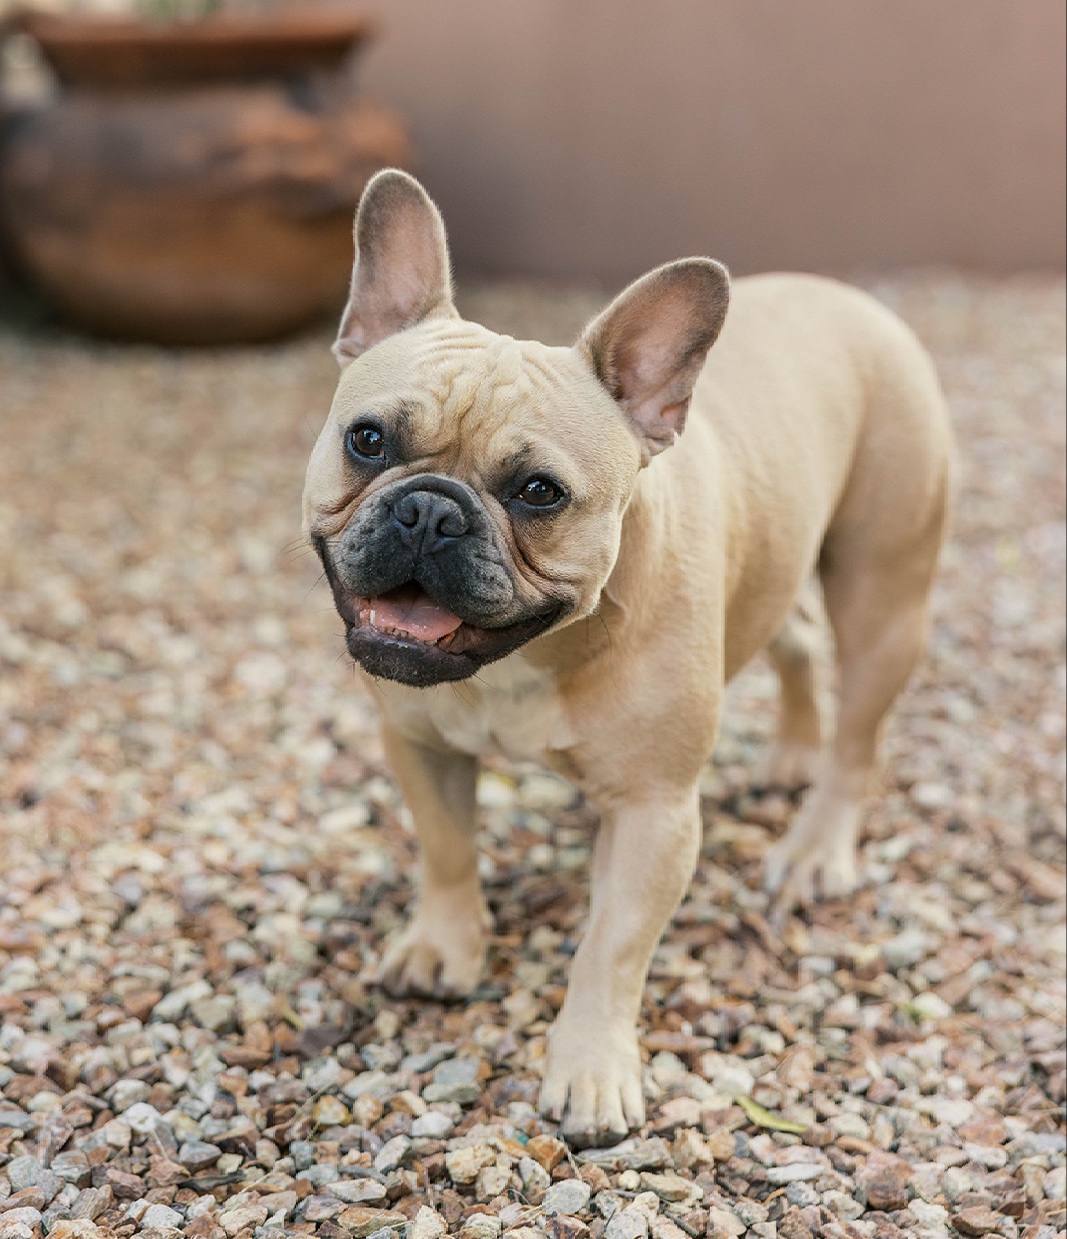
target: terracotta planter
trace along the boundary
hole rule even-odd
[[[262,339],[281,334],[340,308],[351,268],[351,216],[365,181],[381,166],[411,164],[405,127],[394,114],[354,98],[345,63],[369,31],[364,20],[305,15],[258,19],[212,18],[195,24],[164,26],[104,20],[36,18],[25,22],[62,84],[55,102],[18,114],[5,128],[0,158],[0,220],[18,264],[56,306],[81,326],[115,335],[166,342],[207,343]]]

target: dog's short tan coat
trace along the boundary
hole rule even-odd
[[[378,679],[387,754],[413,816],[424,859],[417,912],[386,958],[382,979],[392,991],[458,997],[477,985],[483,966],[490,918],[478,882],[474,840],[476,759],[485,753],[540,760],[574,780],[599,812],[589,922],[549,1044],[541,1106],[579,1144],[619,1139],[644,1113],[636,1021],[650,957],[693,872],[701,837],[697,781],[714,743],[724,683],[756,653],[766,648],[782,682],[779,737],[763,777],[771,785],[814,784],[796,819],[767,857],[767,883],[784,907],[854,889],[857,828],[884,718],[920,656],[949,490],[951,432],[932,364],[910,331],[873,298],[815,276],[769,275],[728,282],[724,269],[706,259],[685,260],[651,273],[622,293],[569,349],[512,340],[460,319],[453,308],[443,225],[419,184],[389,171],[371,182],[357,217],[357,264],[336,353],[346,368],[309,468],[305,498],[306,527],[327,556],[358,513],[391,478],[428,474],[458,480],[485,505],[523,616],[562,597],[566,606],[553,627],[461,683],[418,688]],[[569,503],[536,523],[513,520],[492,487],[497,465],[520,450],[564,480]],[[408,412],[405,459],[370,481],[353,474],[342,445],[345,428],[367,412],[399,405]],[[813,573],[821,583],[838,657],[836,734],[823,741],[814,684],[812,627],[802,600]]]

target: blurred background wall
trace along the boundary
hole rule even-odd
[[[384,29],[359,65],[362,85],[408,114],[419,157],[418,169],[446,213],[458,266],[488,272],[619,281],[663,260],[694,252],[713,252],[738,272],[780,267],[844,271],[867,267],[937,264],[991,271],[1064,267],[1064,5],[1058,0],[818,0],[793,5],[779,0],[447,0],[369,0]]]

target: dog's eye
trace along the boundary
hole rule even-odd
[[[537,508],[547,508],[555,505],[562,497],[562,491],[555,483],[544,477],[533,477],[527,481],[518,493],[518,498],[527,505]]]
[[[384,455],[385,445],[383,432],[377,426],[367,423],[361,423],[350,428],[347,434],[347,445],[351,454],[361,459],[371,460],[379,459]]]

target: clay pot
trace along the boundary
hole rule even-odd
[[[383,166],[410,166],[410,143],[396,115],[354,97],[345,63],[368,32],[365,21],[300,14],[257,19],[213,18],[189,25],[155,27],[145,23],[36,17],[26,23],[62,84],[56,100],[18,114],[5,126],[0,158],[0,221],[19,266],[56,306],[78,325],[113,335],[172,343],[215,343],[260,340],[290,331],[340,309],[352,266],[352,213],[368,177]]]

